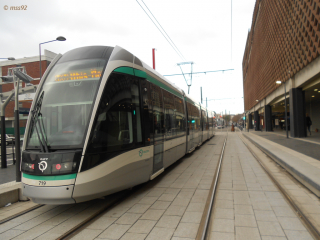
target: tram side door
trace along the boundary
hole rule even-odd
[[[154,148],[153,169],[153,173],[157,172],[163,168],[163,163],[164,141],[164,136],[165,130],[164,121],[164,117],[163,98],[161,88],[151,83],[150,84],[153,112],[153,117],[154,135]]]

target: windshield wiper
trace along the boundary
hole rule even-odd
[[[39,122],[39,126],[40,130],[39,132],[37,124],[40,116],[42,117],[42,115],[40,112],[43,98],[44,92],[45,91],[43,91],[40,96],[33,111],[32,112],[32,118],[31,129],[32,130],[34,126],[38,137],[41,149],[44,152],[48,152],[48,148],[46,142],[45,136],[42,130],[41,124]],[[31,131],[30,132],[31,135]],[[40,132],[40,134],[38,133]],[[44,126],[43,127],[44,129]]]

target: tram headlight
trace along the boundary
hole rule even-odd
[[[53,173],[57,173],[58,172],[62,173],[65,172],[69,172],[75,170],[77,166],[77,163],[75,162],[65,162],[67,163],[63,163],[53,164],[52,169]]]
[[[25,163],[21,166],[23,166],[23,170],[30,172],[33,172],[34,170],[34,164],[30,163]]]

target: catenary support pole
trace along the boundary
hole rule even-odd
[[[20,147],[20,138],[19,119],[19,101],[18,97],[19,93],[19,84],[20,80],[14,75],[14,79],[15,95],[15,113],[14,111],[15,119],[15,127],[14,125],[15,131],[15,146],[16,164],[16,182],[21,182],[21,177],[20,164],[21,160]]]
[[[5,109],[10,100],[15,93],[13,91],[1,106],[1,142],[1,168],[7,168],[6,147],[6,136],[5,119]]]
[[[153,65],[153,69],[155,70],[155,48],[152,49]]]

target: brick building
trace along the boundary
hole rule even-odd
[[[306,114],[310,115],[312,122],[311,131],[318,131],[320,127],[320,16],[320,0],[257,0],[254,9],[251,28],[248,34],[243,60],[243,67],[244,104],[247,115],[247,127],[269,131],[285,129],[287,123],[292,137],[307,137],[306,122]],[[286,104],[285,101],[285,92],[284,83],[286,88]],[[285,114],[289,120],[285,123]],[[287,105],[287,113],[285,113],[285,105]],[[281,81],[282,85],[275,82]]]
[[[40,71],[39,56],[32,57],[28,57],[12,60],[0,61],[0,76],[8,76],[8,69],[15,67],[18,65],[25,67],[26,73],[30,76],[36,80],[31,83],[34,85],[34,92],[35,92],[40,80]],[[7,106],[5,110],[6,133],[13,134],[14,132],[14,109],[15,103],[14,96]],[[45,71],[53,59],[56,55],[56,54],[47,50],[44,50],[44,55],[41,56],[41,66],[42,76]],[[0,96],[2,103],[7,98],[8,92],[11,92],[14,88],[13,83],[8,83],[4,82],[0,78]],[[30,109],[32,102],[34,94],[32,93],[25,94],[19,95],[19,108],[28,108]],[[24,132],[28,116],[28,114],[19,114],[20,124],[20,133],[23,134]],[[25,88],[26,84],[21,81],[19,88]]]

